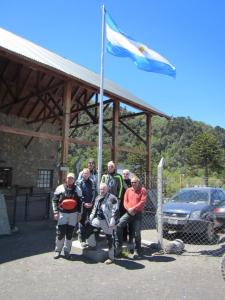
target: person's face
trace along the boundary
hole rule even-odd
[[[90,162],[92,161],[88,162],[88,166],[89,170],[93,170],[95,166],[94,162]]]
[[[67,180],[66,178],[67,185],[72,185],[74,182],[74,178],[72,177],[67,177]]]
[[[115,166],[112,164],[110,164],[107,166],[108,170],[109,173],[113,173],[115,170]]]
[[[103,196],[107,193],[107,186],[100,186],[100,195]]]
[[[129,172],[123,172],[123,178],[125,179],[129,179]]]
[[[91,173],[87,170],[86,170],[82,172],[82,175],[85,180],[87,180],[89,178],[90,174]]]
[[[131,184],[135,191],[138,189],[139,185],[139,181],[136,179],[132,179],[131,182]]]

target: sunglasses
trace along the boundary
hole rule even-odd
[[[137,181],[133,181],[133,182],[130,183],[132,184],[137,183]]]

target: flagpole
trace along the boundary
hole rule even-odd
[[[105,42],[105,8],[103,4],[102,7],[102,30],[101,49],[101,61],[100,80],[100,94],[99,113],[99,126],[98,145],[98,183],[99,185],[101,180],[102,162],[102,149],[103,145],[102,141],[103,137],[103,101],[104,81],[104,62]]]

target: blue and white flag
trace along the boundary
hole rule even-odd
[[[112,55],[123,57],[127,57],[131,58],[136,66],[140,69],[150,72],[154,72],[163,74],[168,75],[174,77],[176,76],[176,70],[174,66],[165,58],[153,50],[148,48],[147,46],[141,43],[134,40],[123,33],[111,18],[107,12],[105,13],[106,19],[106,28],[107,50]]]

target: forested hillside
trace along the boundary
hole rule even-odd
[[[225,162],[224,158],[225,150],[225,129],[218,127],[213,128],[201,122],[191,120],[190,118],[181,117],[173,118],[169,121],[163,118],[157,117],[153,117],[152,124],[152,146],[153,176],[156,175],[157,166],[162,156],[165,160],[165,172],[166,176],[173,177],[179,176],[179,174],[185,174],[186,177],[195,176],[204,177],[207,170],[209,176],[216,178],[225,179]],[[119,163],[133,171],[140,174],[145,172],[145,166],[144,162],[145,158],[143,152],[145,148],[143,143],[138,139],[126,128],[120,124],[119,131],[119,145],[122,146],[140,148],[140,154],[134,154],[123,152],[119,153]],[[95,148],[84,148],[73,145],[70,149],[70,167],[73,168],[76,166],[80,168],[84,166],[88,157],[92,157],[97,158],[97,153]],[[92,141],[97,141],[98,137],[98,125],[91,125],[78,127],[75,131],[73,136],[80,139]],[[131,119],[126,119],[126,123],[142,137],[145,139],[145,116],[137,116]],[[110,159],[110,150],[104,150],[103,165]],[[111,143],[108,133],[104,129],[104,144]],[[82,124],[90,122],[88,115],[83,115],[80,122]],[[111,130],[111,122],[104,122],[105,127]],[[108,112],[104,117],[105,119],[109,118],[112,110],[108,110]],[[196,153],[202,147],[201,154]],[[125,109],[122,114],[128,113]],[[202,133],[205,140],[202,141]],[[198,163],[202,160],[202,164]]]

